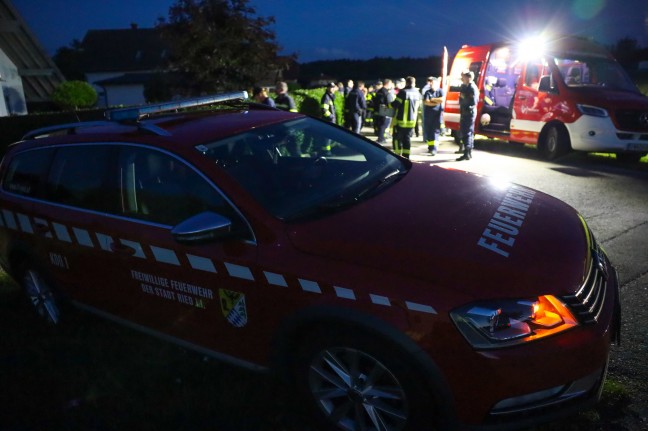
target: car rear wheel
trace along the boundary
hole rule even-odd
[[[27,295],[29,300],[39,317],[46,323],[54,325],[59,323],[60,319],[60,312],[55,295],[48,282],[43,277],[40,272],[33,268],[28,267],[22,272],[21,283],[24,290]]]
[[[358,332],[326,330],[310,336],[307,342],[300,350],[298,356],[298,365],[295,369],[295,384],[299,399],[307,403],[307,408],[312,418],[316,418],[314,425],[326,430],[409,431],[425,429],[432,429],[436,409],[428,392],[416,375],[406,356],[381,338]]]

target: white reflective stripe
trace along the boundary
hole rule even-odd
[[[368,296],[370,296],[372,303],[379,305],[390,306],[391,306],[390,300],[387,297],[378,295],[371,294]]]
[[[31,222],[28,216],[20,213],[17,214],[18,222],[22,231],[28,233],[32,234],[34,233],[33,228],[31,224]]]
[[[67,242],[72,242],[69,232],[66,226],[61,224],[52,222],[52,226],[57,239]]]
[[[264,271],[264,274],[268,283],[274,285],[284,287],[288,287],[287,283],[285,279],[282,275],[266,271]]]
[[[215,267],[211,259],[199,256],[187,254],[187,257],[190,263],[191,267],[195,269],[213,273],[217,272]]]
[[[318,283],[309,280],[299,279],[299,282],[303,290],[306,291],[316,293],[322,293]]]
[[[338,297],[347,299],[356,300],[356,298],[353,290],[336,286],[334,286],[335,292]]]
[[[156,247],[151,245],[150,248],[153,253],[156,260],[160,262],[165,263],[176,265],[181,265],[174,251],[169,249]]]
[[[248,280],[254,281],[254,278],[249,268],[244,266],[229,263],[225,262],[226,268],[230,276]]]
[[[520,131],[536,133],[540,133],[543,127],[545,126],[546,122],[540,121],[528,120],[512,119],[510,126],[511,131],[515,130]]]
[[[78,243],[81,245],[88,247],[94,247],[91,238],[89,234],[86,230],[73,227],[75,228],[72,228],[74,235],[76,238]]]
[[[129,241],[131,240],[120,239],[121,244],[133,248],[136,252],[131,256],[141,258],[146,258],[146,257],[142,248],[139,242]]]
[[[7,210],[2,210],[5,219],[6,225],[9,229],[16,230],[17,230],[17,226],[13,213]]]
[[[433,314],[437,314],[436,310],[432,307],[428,305],[420,304],[407,301],[405,301],[406,306],[409,310]]]
[[[113,238],[109,236],[104,234],[99,233],[95,233],[95,235],[97,239],[101,249],[105,251],[112,252],[112,250],[111,246],[113,242]]]

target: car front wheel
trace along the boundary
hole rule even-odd
[[[322,429],[382,431],[433,429],[435,407],[431,398],[405,355],[380,338],[355,332],[337,331],[320,331],[303,346],[298,355],[298,365],[295,370],[296,385],[300,399],[308,403],[310,412],[316,419],[315,424]]]

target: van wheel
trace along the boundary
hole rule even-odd
[[[303,403],[314,426],[324,430],[392,430],[409,431],[434,428],[436,411],[433,400],[419,378],[415,375],[406,355],[383,339],[360,331],[322,329],[315,334],[309,335],[307,342],[299,350],[293,376],[297,399]]]
[[[60,312],[55,295],[49,284],[37,270],[32,267],[28,267],[22,273],[21,280],[21,284],[29,300],[39,317],[48,324],[55,325],[59,323],[60,319]]]
[[[565,132],[557,127],[551,126],[545,133],[541,143],[540,149],[545,159],[552,160],[567,153],[571,149]]]

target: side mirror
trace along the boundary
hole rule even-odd
[[[540,78],[540,80],[538,90],[538,91],[543,92],[555,92],[555,88],[552,85],[551,75],[545,75]]]
[[[191,217],[181,222],[172,229],[171,233],[176,241],[183,244],[197,244],[215,241],[226,237],[230,235],[232,231],[232,223],[228,218],[212,212],[206,211]]]

